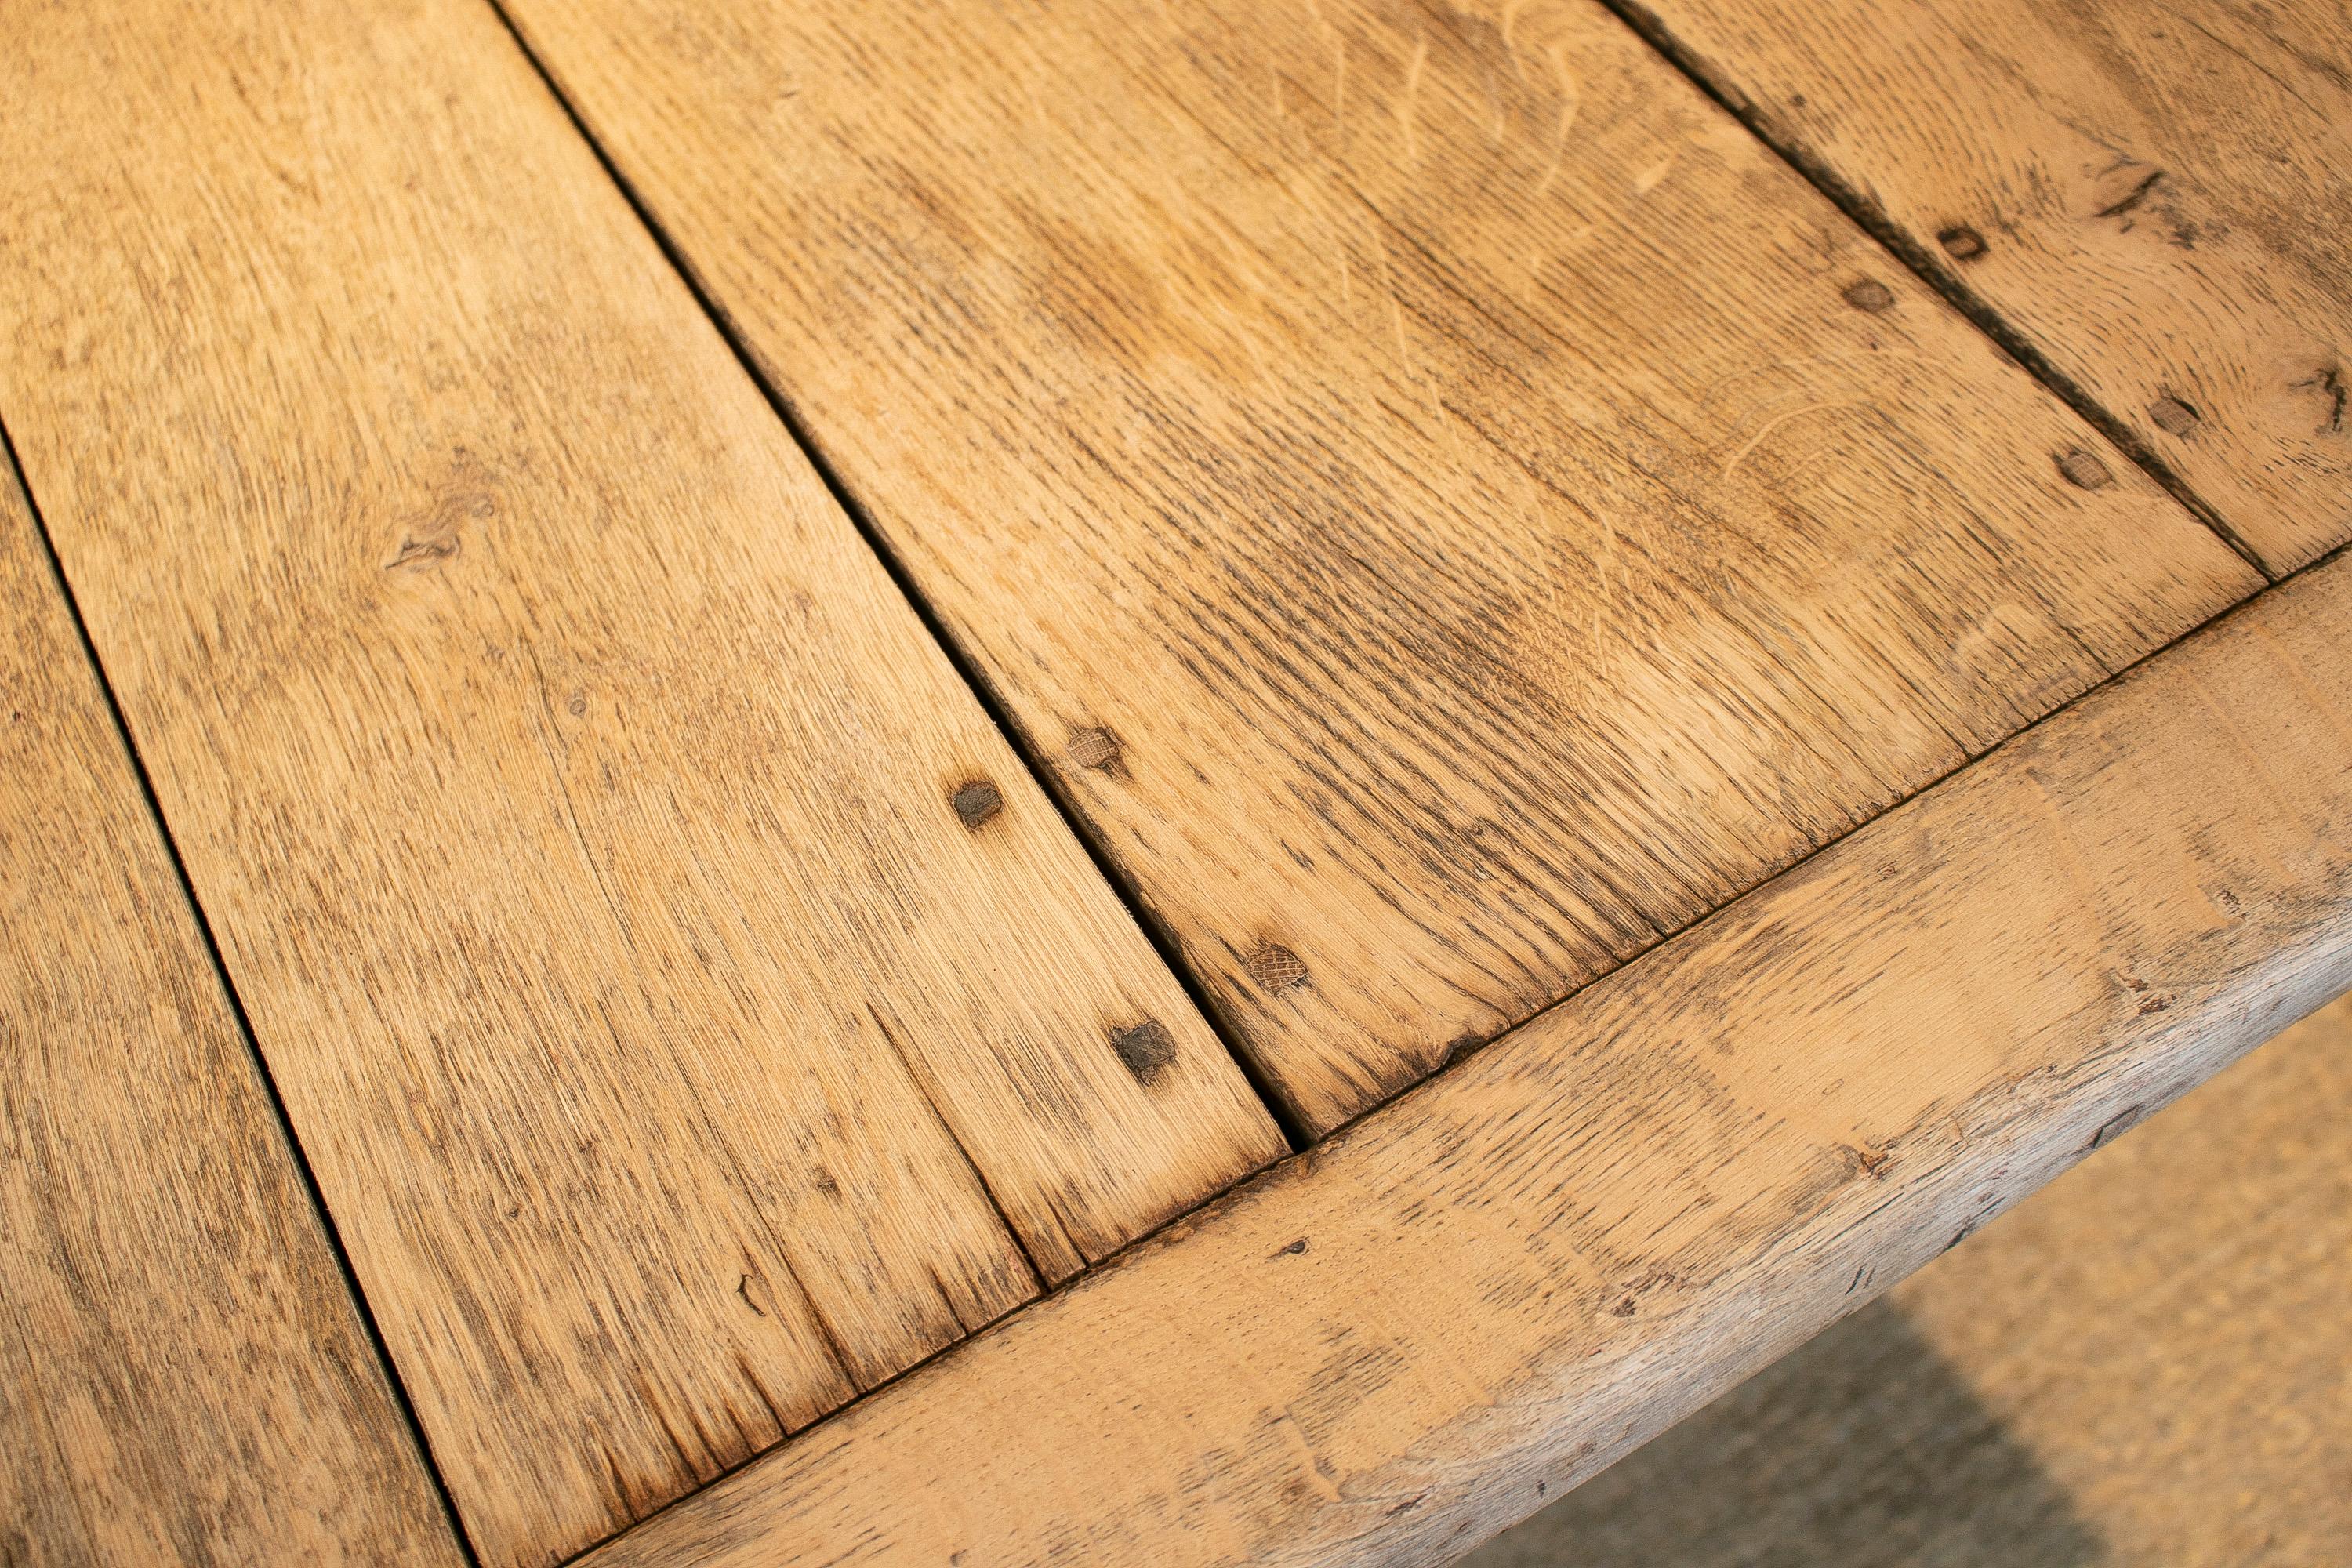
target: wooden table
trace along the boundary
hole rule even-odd
[[[2352,978],[2352,27],[2323,0],[1307,0],[1297,6],[1079,0],[22,0],[0,11],[0,603],[1,1561],[996,1564],[1443,1563],[1819,1329]]]

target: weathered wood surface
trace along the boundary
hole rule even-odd
[[[1412,1563],[1444,1562],[1901,1277],[2013,1199],[2352,981],[2352,560],[2297,579],[2024,735],[1357,1125],[593,1554],[592,1568],[747,1568],[764,1563]]]
[[[2258,585],[2259,577],[1595,4],[1044,4],[912,8],[835,0],[511,0],[522,31],[1183,954],[1243,1043],[1310,1127],[1325,1130],[1547,1005]]]
[[[2352,29],[2341,0],[1618,0],[1791,153],[1858,195],[1925,264],[1979,300],[2168,467],[2275,571],[2298,565],[2352,535]]]
[[[1283,1146],[1230,1058],[826,492],[494,16],[474,1],[12,4],[0,16],[0,403],[237,987],[470,1534],[492,1564],[549,1561],[586,1545],[1253,1169]]]
[[[455,1536],[367,1336],[109,715],[10,467],[0,461],[0,1561],[14,1568],[229,1563],[461,1564]]]

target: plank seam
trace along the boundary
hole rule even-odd
[[[1035,782],[1199,1013],[1267,1111],[1295,1154],[1316,1142],[1306,1118],[1239,1044],[1244,1031],[1182,960],[1182,943],[1114,859],[1104,838],[1097,833],[982,666],[931,605],[863,503],[852,494],[788,398],[766,372],[731,316],[710,293],[691,263],[593,132],[501,0],[484,0],[538,79],[630,209],[793,442],[924,627]]]
[[[1882,818],[1990,758],[1993,753],[2053,721],[2164,656],[2288,584],[2352,552],[2352,542],[2347,542],[2277,577],[2265,573],[2266,584],[2221,608],[2209,616],[2114,670],[2070,699],[1969,754],[1941,773],[1853,822],[1843,830],[1742,888],[1717,905],[1671,930],[1518,1022],[1454,1050],[1438,1069],[1333,1127],[1324,1137],[1332,1137],[1448,1072],[1471,1057],[1571,1002],[1580,993],[1660,948],[1704,926]]]
[[[81,650],[100,690],[114,734],[132,769],[150,821],[161,841],[178,889],[192,918],[214,978],[226,999],[237,1036],[257,1077],[344,1288],[458,1548],[470,1568],[483,1568],[483,1560],[472,1542],[370,1302],[358,1279],[349,1252],[268,1062],[260,1048],[246,1006],[231,977],[209,917],[201,901],[112,683],[96,648],[27,472],[5,423],[0,417],[0,453],[23,496],[51,577],[65,605]]]
[[[1993,753],[2087,701],[2152,663],[2302,578],[2352,555],[2352,543],[2346,543],[2275,579],[2118,668],[2072,699],[2011,732],[1709,910],[1494,1036],[1454,1052],[1441,1068],[1333,1128],[1326,1140],[1441,1081],[1472,1056],[1571,1004],[1579,994],[1644,956],[1729,914],[1738,906],[1880,819],[1988,759]],[[1067,1290],[1248,1183],[1266,1177],[1285,1162],[1278,1162],[1188,1207],[997,1321],[1002,1322]],[[960,1348],[964,1340],[942,1347],[814,1419],[785,1440],[797,1440]],[[784,1446],[781,1443],[749,1457],[717,1476],[583,1549],[565,1563],[577,1562]],[[1293,1159],[1312,1158],[1312,1147],[1296,1152]]]
[[[957,1150],[971,1177],[1027,1266],[1036,1294],[1049,1290],[1046,1273],[993,1184],[967,1151],[962,1139],[946,1115],[928,1072],[921,1072],[877,1007],[868,1001],[866,1010],[933,1117]]]
[[[1986,299],[1899,226],[1885,208],[1826,163],[1792,142],[1774,134],[1752,102],[1728,80],[1721,80],[1639,0],[1597,0],[1634,34],[2004,353],[2142,470],[2238,556],[2273,584],[2285,580],[2157,452],[2055,363]]]

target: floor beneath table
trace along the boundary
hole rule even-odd
[[[1879,1300],[1463,1562],[1462,1568],[2172,1568],[2193,1563],[2266,1568],[2352,1560],[2352,997],[2313,1016],[2068,1173]]]

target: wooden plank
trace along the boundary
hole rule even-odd
[[[1444,1563],[1904,1275],[2016,1197],[2352,981],[2352,560],[2302,577],[2024,735],[1372,1116],[590,1556],[590,1568],[742,1568],[781,1563],[1310,1564]]]
[[[255,1026],[470,1532],[491,1563],[548,1561],[578,1549],[1019,1302],[1110,1249],[1278,1153],[1278,1135],[1228,1056],[811,470],[490,12],[469,0],[383,7],[149,0],[125,6],[14,5],[0,23],[10,155],[0,159],[0,402]]]
[[[1139,6],[1110,0],[941,7],[734,0],[682,13],[664,0],[515,0],[520,26],[1158,918],[1265,1074],[1313,1129],[1327,1129],[1565,994],[2259,584],[2246,568],[1616,21],[1586,0],[1430,10],[1411,0]]]
[[[1854,193],[1929,270],[1986,305],[2174,472],[2275,571],[2298,565],[2352,536],[2352,258],[2339,238],[2352,225],[2352,37],[2340,0],[2086,0],[2056,6],[2032,0],[1612,0],[1637,13],[1662,41],[1800,159]]]
[[[0,1559],[16,1568],[109,1563],[463,1563],[456,1538],[369,1342],[109,717],[12,470],[0,464]]]

